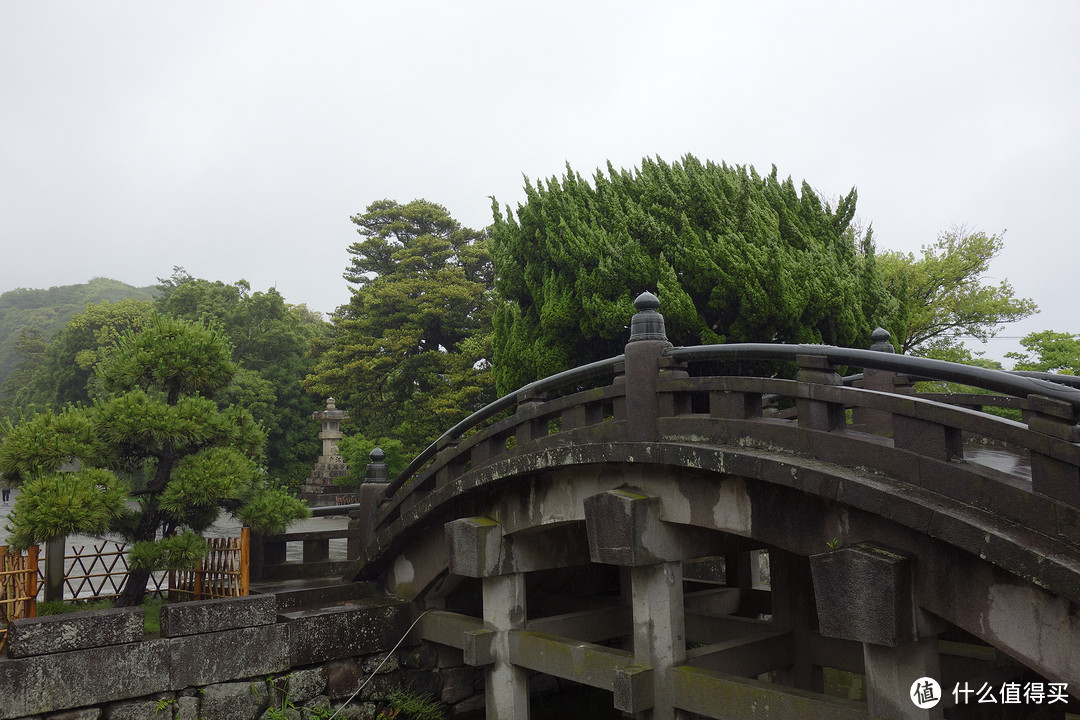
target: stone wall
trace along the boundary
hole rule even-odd
[[[279,611],[274,595],[257,595],[244,598],[163,605],[160,636],[143,636],[143,609],[125,608],[21,620],[11,623],[6,653],[0,656],[0,720],[255,720],[268,717],[267,708],[292,707],[284,716],[301,720],[325,718],[316,709],[338,706],[358,689],[366,678],[376,673],[357,698],[337,718],[375,718],[393,691],[403,687],[437,697],[464,711],[483,702],[474,698],[475,674],[429,644],[404,646],[388,658],[388,652],[408,629],[413,617],[413,606],[390,599],[369,599],[317,610]]]

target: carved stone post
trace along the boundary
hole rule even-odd
[[[650,441],[656,439],[659,408],[656,389],[662,351],[672,346],[667,339],[663,316],[658,312],[659,302],[656,296],[644,291],[634,302],[637,312],[631,320],[631,335],[625,349],[626,418],[628,426],[628,440],[633,441]]]
[[[358,492],[358,507],[350,512],[349,529],[359,528],[364,531],[362,536],[348,539],[348,560],[357,559],[364,549],[368,547],[374,539],[375,530],[374,525],[378,506],[389,483],[389,466],[384,462],[386,455],[381,448],[376,447],[369,455],[370,462],[367,467],[365,479]]]

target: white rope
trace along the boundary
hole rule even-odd
[[[332,720],[352,701],[374,677],[408,636],[423,617],[434,609],[429,609],[422,612],[413,622],[409,627],[406,632],[386,655],[369,676],[347,700],[333,713],[328,720]]]

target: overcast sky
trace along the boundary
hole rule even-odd
[[[146,286],[181,265],[194,276],[229,282],[245,278],[259,291],[275,285],[288,301],[328,313],[347,300],[347,246],[357,238],[349,218],[380,198],[434,200],[469,227],[491,223],[490,196],[513,207],[524,200],[523,179],[562,176],[567,161],[586,178],[606,162],[628,169],[650,155],[673,161],[684,155],[778,171],[833,198],[857,186],[859,220],[873,224],[879,249],[915,251],[955,224],[1006,235],[1006,248],[991,271],[1039,304],[1043,313],[1000,333],[1013,338],[1041,328],[1080,333],[1074,290],[1080,262],[1075,216],[1080,144],[1080,1],[874,2],[474,2],[84,2],[3,0],[0,11],[0,290],[80,283],[98,275]],[[993,358],[1018,345],[1004,338],[983,346]]]

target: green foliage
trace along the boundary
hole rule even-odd
[[[500,393],[585,362],[621,353],[634,297],[643,290],[655,290],[661,301],[669,338],[677,345],[749,341],[770,341],[867,346],[871,329],[887,322],[893,309],[877,274],[871,235],[857,239],[850,224],[855,212],[856,191],[840,198],[834,211],[805,182],[800,189],[774,172],[763,178],[751,168],[704,163],[687,154],[680,163],[644,159],[640,170],[596,172],[591,185],[568,166],[565,177],[535,184],[526,181],[526,203],[503,215],[494,201],[493,254],[500,303],[494,314],[494,369]]]
[[[22,485],[22,491],[8,517],[8,544],[18,548],[25,548],[36,543],[79,533],[96,535],[106,533],[123,514],[127,488],[113,473],[107,470],[93,468],[76,472],[59,473],[55,472],[36,476]]]
[[[359,434],[342,437],[338,447],[341,456],[349,468],[349,474],[345,480],[345,484],[358,485],[364,481],[367,466],[370,462],[370,453],[378,446],[386,455],[384,462],[388,465],[389,478],[394,478],[401,472],[412,458],[400,440],[393,438],[381,438],[376,441]]]
[[[1011,352],[1006,354],[1007,357],[1016,361],[1014,370],[1052,372],[1075,376],[1080,375],[1080,335],[1045,330],[1028,334],[1020,342],[1026,352]]]
[[[196,567],[207,547],[196,533],[208,527],[221,507],[250,522],[255,529],[283,529],[288,522],[306,515],[306,506],[283,491],[267,486],[257,469],[264,436],[247,410],[232,406],[222,409],[208,397],[229,384],[236,369],[227,340],[217,327],[154,314],[140,332],[127,331],[94,369],[103,395],[93,405],[36,415],[8,429],[0,449],[0,469],[7,478],[23,482],[23,489],[9,518],[8,531],[19,545],[72,533],[98,534],[108,531],[120,532],[133,543],[131,570],[121,599],[122,605],[141,602],[149,570]],[[126,511],[127,486],[118,477],[139,470],[148,475],[138,511]],[[56,472],[73,461],[82,469],[76,472]]]
[[[128,298],[115,303],[105,302],[89,305],[81,312],[72,316],[66,325],[59,330],[38,356],[29,356],[25,362],[33,360],[37,364],[25,383],[13,389],[13,404],[22,408],[37,408],[58,407],[68,403],[87,403],[96,390],[93,374],[93,367],[105,358],[119,339],[127,332],[141,329],[149,319],[152,309],[151,301]],[[21,359],[12,377],[22,374],[22,363]]]
[[[384,199],[368,206],[366,213],[352,217],[363,239],[350,245],[351,261],[344,278],[357,285],[348,304],[337,309],[330,338],[316,347],[321,357],[304,384],[314,392],[335,397],[339,406],[349,411],[364,437],[398,438],[410,454],[424,447],[449,426],[493,399],[493,388],[489,372],[492,268],[485,233],[462,227],[440,205],[417,199],[405,205]]]
[[[24,331],[35,333],[45,343],[66,324],[73,316],[84,311],[89,304],[98,304],[106,301],[117,304],[126,299],[151,300],[155,292],[154,287],[136,288],[107,278],[96,278],[85,284],[59,286],[46,289],[17,289],[0,294],[0,387],[7,380],[22,356],[16,353],[15,345]],[[0,394],[0,406],[11,407],[12,396]],[[12,393],[14,388],[9,386],[5,393]]]
[[[899,301],[899,310],[894,325],[888,326],[901,353],[944,358],[960,344],[959,336],[972,336],[984,341],[996,334],[1002,323],[1016,322],[1038,311],[1031,299],[1017,298],[1008,282],[1002,281],[996,285],[984,285],[984,277],[992,260],[1004,246],[1003,234],[987,236],[984,232],[970,232],[963,228],[954,228],[941,234],[935,243],[923,247],[920,258],[910,253],[890,252],[877,255],[878,267],[889,291]]]
[[[185,531],[175,535],[169,536],[153,541],[141,541],[134,543],[129,554],[129,567],[147,570],[194,570],[198,568],[201,561],[208,551],[208,545],[204,538],[191,531]]]
[[[244,279],[230,285],[193,278],[181,268],[175,268],[172,277],[161,280],[157,309],[172,316],[215,323],[233,344],[232,359],[241,367],[230,383],[215,396],[221,406],[232,404],[247,408],[267,433],[266,467],[269,474],[286,484],[298,484],[309,472],[319,452],[319,443],[310,415],[320,408],[320,398],[307,393],[301,385],[313,362],[308,353],[311,343],[325,334],[326,324],[318,313],[309,311],[304,305],[288,305],[275,289],[254,293]]]
[[[429,693],[420,694],[407,689],[399,689],[392,693],[389,702],[390,707],[413,720],[442,720],[444,716],[441,704]]]

